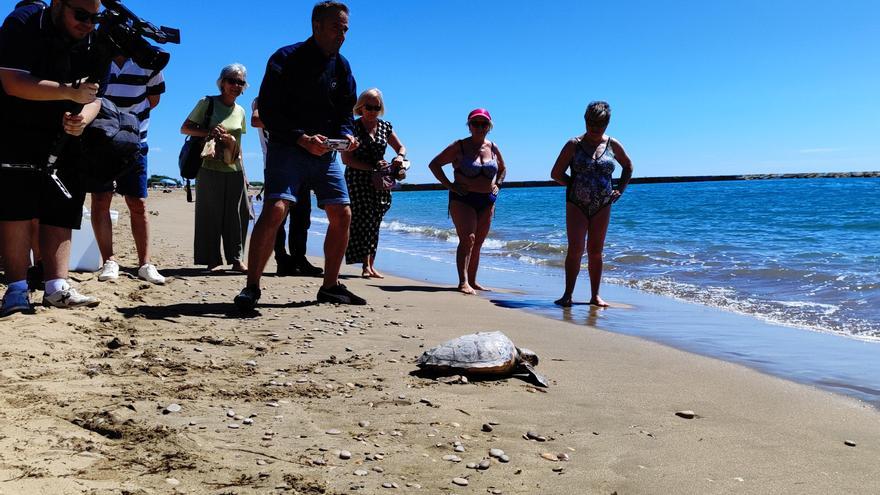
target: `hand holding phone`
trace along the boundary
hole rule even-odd
[[[344,151],[348,149],[351,143],[348,139],[327,139],[324,144],[331,149],[338,151]]]

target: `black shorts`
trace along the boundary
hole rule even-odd
[[[68,173],[62,170],[57,174],[74,198],[70,199],[65,197],[55,183],[46,173],[34,170],[12,169],[0,168],[0,221],[20,221],[38,219],[40,224],[79,230],[81,225],[85,195],[82,191],[78,172],[74,170]]]

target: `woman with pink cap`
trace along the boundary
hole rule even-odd
[[[479,107],[468,114],[467,125],[471,135],[452,143],[431,161],[429,168],[439,182],[449,189],[449,209],[459,240],[456,258],[459,281],[458,289],[465,294],[474,294],[476,290],[487,290],[477,282],[477,273],[482,245],[489,231],[499,188],[505,177],[506,170],[503,158],[497,146],[486,138],[492,127],[492,120],[488,110]],[[445,164],[452,164],[455,181],[450,181],[442,169]]]

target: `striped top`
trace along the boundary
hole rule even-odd
[[[141,142],[146,142],[149,123],[150,105],[147,96],[154,95],[159,95],[165,92],[165,84],[162,72],[141,68],[130,59],[126,59],[125,63],[120,67],[115,61],[110,64],[109,82],[104,96],[117,105],[121,111],[133,114],[137,117],[140,123],[140,132]]]

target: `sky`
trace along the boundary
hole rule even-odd
[[[880,43],[876,34],[880,19],[880,2],[865,0],[833,2],[811,0],[603,1],[446,0],[442,1],[352,0],[349,33],[341,52],[350,61],[359,92],[375,86],[384,91],[387,119],[407,147],[412,166],[407,183],[434,182],[426,164],[448,144],[467,135],[466,115],[477,106],[490,110],[495,126],[490,136],[503,153],[508,169],[507,180],[549,180],[550,170],[565,140],[584,132],[583,112],[591,100],[606,100],[613,109],[608,134],[621,141],[634,163],[636,177],[880,170]],[[151,116],[149,173],[177,176],[177,156],[184,138],[178,130],[200,97],[218,93],[215,83],[222,66],[237,61],[247,66],[250,86],[238,101],[249,112],[270,55],[279,48],[308,38],[313,1],[279,0],[269,2],[124,0],[125,6],[152,23],[181,29],[182,45],[164,45],[173,55],[165,73],[167,92]],[[249,128],[243,143],[245,167],[250,180],[262,180],[262,156],[256,132]]]

